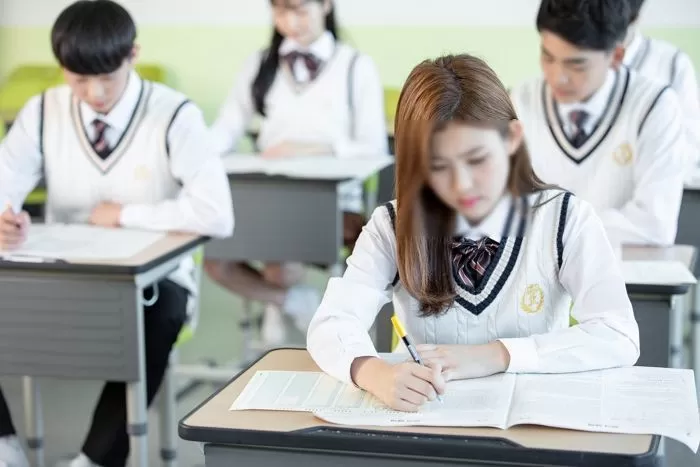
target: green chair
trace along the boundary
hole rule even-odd
[[[48,83],[54,82],[61,74],[60,68],[54,65],[35,64],[33,65],[23,65],[18,67],[11,72],[7,79],[8,82],[13,81],[28,81],[32,80],[36,81],[40,81]]]

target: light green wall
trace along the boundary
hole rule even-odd
[[[377,63],[385,86],[400,86],[412,67],[422,59],[446,53],[469,52],[485,58],[508,86],[538,72],[538,48],[536,31],[532,28],[481,27],[475,28],[358,27],[346,31],[345,36],[351,44],[372,56]],[[138,36],[142,47],[141,60],[160,63],[168,69],[171,85],[183,91],[202,107],[210,120],[213,116],[219,104],[232,84],[239,66],[246,56],[266,43],[270,32],[264,27],[143,27]],[[19,64],[52,61],[48,28],[0,28],[0,79]],[[687,52],[700,70],[700,29],[666,29],[645,31],[650,35],[671,41]]]

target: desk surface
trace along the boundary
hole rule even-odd
[[[647,435],[627,435],[583,432],[535,426],[524,426],[503,430],[487,428],[407,427],[341,427],[321,421],[309,413],[266,411],[228,411],[230,407],[255,372],[261,370],[320,371],[306,351],[299,349],[279,349],[268,353],[184,418],[179,425],[179,434],[183,439],[212,444],[299,448],[346,451],[424,455],[427,447],[439,448],[431,453],[453,458],[480,457],[478,451],[487,459],[503,456],[521,461],[523,456],[533,455],[541,464],[561,462],[563,456],[593,456],[604,462],[613,459],[627,465],[637,465],[631,459],[648,461],[654,454],[658,446],[659,437]]]
[[[676,245],[669,247],[648,247],[626,246],[622,247],[622,261],[677,261],[684,265],[692,273],[695,268],[695,264],[697,256],[697,250],[694,246],[684,245]],[[627,283],[627,293],[635,294],[683,295],[688,291],[690,284],[685,283],[656,285]]]
[[[148,248],[129,258],[105,261],[95,260],[73,260],[68,258],[58,261],[33,262],[29,261],[9,261],[0,259],[0,270],[62,271],[69,271],[75,273],[113,274],[137,274],[149,270],[206,242],[208,237],[189,234],[177,234],[173,233],[163,237]]]

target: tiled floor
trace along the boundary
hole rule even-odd
[[[59,460],[73,454],[79,450],[91,416],[93,406],[101,386],[99,382],[41,380],[46,438],[46,454],[47,466],[51,467]],[[205,280],[203,286],[202,313],[195,338],[184,345],[180,352],[180,361],[194,363],[203,358],[224,362],[236,357],[239,350],[240,332],[236,324],[241,315],[241,302]],[[11,406],[18,430],[23,431],[21,383],[18,378],[0,378],[0,382]],[[685,447],[675,442],[667,442],[667,467],[700,467],[700,456],[696,456]],[[198,445],[180,440],[178,453],[180,467],[204,466],[204,460]],[[206,398],[216,389],[206,384],[189,393],[178,402],[179,419]],[[159,451],[157,429],[158,423],[157,414],[152,410],[149,416],[150,430],[150,466],[159,466]],[[291,344],[298,345],[303,343],[301,334],[291,332]],[[313,275],[312,282],[319,285],[323,283],[323,277]]]

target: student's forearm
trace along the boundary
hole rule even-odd
[[[150,204],[128,204],[123,206],[120,219],[121,227],[173,232],[184,232],[217,237],[224,237],[230,235],[233,229],[233,209],[226,209],[226,204],[221,208],[203,203],[198,203],[184,199],[179,199]]]

